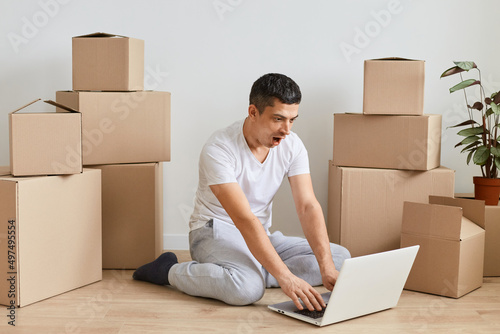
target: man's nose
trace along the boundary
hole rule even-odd
[[[291,122],[284,122],[283,128],[283,132],[285,135],[289,135],[291,130],[292,125]]]

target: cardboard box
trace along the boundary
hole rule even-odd
[[[413,170],[429,170],[440,166],[441,139],[441,115],[402,116],[365,115],[359,114],[334,114],[334,128],[333,161],[336,166],[365,167]]]
[[[41,99],[37,99],[9,114],[10,150],[10,163],[12,175],[16,176],[73,174],[82,172],[82,115],[75,110],[51,101],[43,101],[56,106],[63,112],[59,113],[53,112],[26,112],[32,109],[31,105]]]
[[[82,152],[84,165],[155,162],[170,160],[170,93],[154,91],[128,92],[91,92],[57,91],[55,100],[78,110],[82,113]]]
[[[454,190],[454,171],[444,167],[440,167],[429,171],[407,171],[397,170],[341,167],[335,166],[330,160],[329,173],[328,210],[328,229],[330,240],[335,243],[343,245],[350,251],[352,256],[360,256],[399,248],[400,244],[401,227],[404,201],[427,202],[429,195],[453,196]]]
[[[484,201],[480,201],[430,196],[429,204],[421,203],[405,202],[404,207],[401,240],[401,247],[420,245],[420,249],[405,286],[406,289],[457,298],[481,286],[483,281],[483,267],[485,234],[484,229]]]
[[[381,59],[364,60],[364,67],[363,114],[370,114],[411,115],[423,115],[424,97],[425,62],[421,60],[415,60],[400,58],[383,58]]]
[[[96,33],[72,38],[73,88],[73,90],[116,91],[135,91],[144,89],[144,41],[142,40],[123,36],[103,33]]]
[[[0,264],[1,279],[0,284],[0,305],[13,305],[21,307],[97,281],[102,280],[101,225],[101,184],[100,171],[84,169],[82,174],[58,176],[19,177],[0,176],[0,253],[2,257]]]
[[[500,206],[485,205],[485,241],[484,264],[483,276],[500,276]],[[463,198],[474,199],[474,194],[455,194],[455,198]]]
[[[102,170],[102,227],[103,269],[135,269],[142,265],[150,262],[157,258],[163,251],[163,186],[162,163],[150,163],[146,164],[128,164],[91,166]]]

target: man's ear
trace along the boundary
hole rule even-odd
[[[255,118],[259,113],[259,112],[255,105],[251,104],[250,103],[248,110],[248,115],[250,119],[255,119]]]

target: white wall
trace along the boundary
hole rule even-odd
[[[495,37],[499,27],[495,1],[449,0],[398,1],[394,0],[303,0],[167,0],[163,1],[29,0],[1,0],[0,5],[0,76],[1,80],[0,165],[8,164],[8,112],[36,98],[55,99],[55,90],[71,90],[71,37],[99,31],[145,39],[146,89],[172,91],[172,161],[165,164],[165,220],[166,248],[187,248],[188,219],[197,182],[197,164],[199,151],[207,138],[213,131],[245,116],[251,83],[266,72],[279,72],[292,76],[301,87],[303,95],[299,119],[293,129],[300,135],[309,151],[313,181],[317,196],[326,213],[328,160],[332,158],[333,112],[362,112],[363,59],[394,56],[426,60],[425,112],[443,114],[442,164],[456,170],[456,189],[459,193],[472,191],[471,177],[479,173],[477,166],[466,166],[465,159],[453,146],[458,140],[454,130],[445,129],[465,117],[462,94],[450,95],[447,90],[455,83],[455,78],[439,79],[440,74],[456,60],[474,60],[483,69],[483,80],[496,89],[500,88],[500,70],[496,62],[499,47]],[[290,234],[301,235],[287,184],[275,199],[274,221],[276,226]]]

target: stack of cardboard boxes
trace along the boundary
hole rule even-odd
[[[462,223],[462,208],[452,208],[454,215],[447,226],[454,226],[454,233],[449,233],[447,227],[437,228],[446,232],[434,235],[431,231],[436,228],[433,224],[438,218],[431,218],[437,212],[452,205],[447,199],[454,200],[454,171],[440,165],[441,129],[441,115],[423,114],[424,70],[424,61],[395,58],[365,60],[363,114],[334,114],[334,135],[333,158],[330,162],[329,177],[328,231],[331,240],[348,248],[353,257],[417,244],[421,247],[408,281],[406,288],[419,291],[441,294],[456,297],[480,286],[482,281],[482,253],[477,254],[481,249],[481,235],[484,243],[484,232],[480,226],[484,220],[479,219]],[[441,272],[432,279],[422,280],[422,277],[431,277],[436,270],[435,259],[440,257],[444,263],[453,263],[447,272]],[[427,240],[445,239],[435,248],[428,246]],[[468,238],[473,238],[474,242],[463,242]],[[467,268],[472,269],[467,275],[463,273]],[[416,209],[411,205],[423,205]],[[465,259],[464,252],[469,254]]]
[[[334,128],[333,161],[330,161],[329,176],[329,193],[328,226],[330,239],[347,247],[353,256],[364,255],[399,248],[404,201],[427,202],[429,195],[454,196],[454,171],[440,166],[441,128],[441,115],[423,114],[424,68],[424,60],[390,59],[365,60],[364,83],[363,114],[334,114]]]
[[[4,255],[4,260],[0,262],[2,277],[0,284],[0,304],[20,307],[102,279],[102,268],[133,269],[152,260],[162,252],[162,161],[170,161],[170,92],[144,91],[144,42],[134,38],[98,33],[73,38],[73,91],[56,92],[56,102],[44,101],[56,106],[57,112],[30,112],[41,104],[37,100],[9,114],[10,146],[10,167],[0,169],[0,250]]]
[[[32,112],[40,106],[37,100],[9,114],[10,150],[10,166],[0,169],[0,250],[3,255],[0,264],[1,279],[0,284],[0,304],[16,307],[21,307],[102,279],[101,224],[101,174],[99,170],[83,169],[81,155],[81,114],[70,108],[47,101],[63,109],[65,113],[47,112]]]
[[[170,160],[170,92],[144,91],[144,40],[102,33],[73,37],[73,91],[56,91],[56,101],[79,111],[82,116],[82,147],[83,165],[92,168],[96,168],[102,170],[103,269],[134,269],[141,265],[153,260],[163,252],[163,199],[162,162]]]

